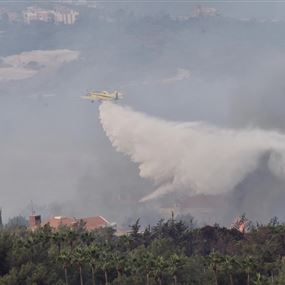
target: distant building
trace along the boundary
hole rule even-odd
[[[55,216],[45,221],[40,225],[43,226],[47,224],[49,224],[53,229],[57,229],[61,226],[75,227],[78,223],[77,219],[69,217],[59,216]]]
[[[198,5],[194,7],[192,13],[193,17],[201,17],[218,16],[218,14],[217,9],[210,7],[199,5]]]
[[[53,12],[52,10],[54,21],[57,23],[62,23],[66,24],[71,25],[75,23],[79,14],[77,11],[63,7],[57,7]]]
[[[80,13],[72,9],[67,8],[67,7],[60,6],[58,7],[57,7],[53,10],[46,10],[41,8],[35,7],[29,7],[22,11],[22,16],[25,23],[29,24],[34,21],[42,21],[44,22],[53,21],[56,23],[62,23],[67,25],[71,25],[75,23],[79,14]]]
[[[33,21],[42,21],[47,22],[51,20],[52,20],[52,16],[49,10],[45,10],[40,8],[33,7],[29,7],[21,12],[24,20],[24,22],[29,24]]]
[[[55,216],[43,222],[41,222],[41,216],[39,215],[32,215],[29,219],[29,228],[33,230],[40,227],[48,224],[55,230],[60,229],[58,228],[62,226],[75,227],[81,223],[82,221],[84,224],[86,229],[89,231],[100,228],[109,227],[113,227],[116,225],[113,223],[111,223],[103,217],[99,216],[87,217],[79,219],[72,217],[59,216]]]
[[[36,215],[32,214],[29,218],[29,228],[32,230],[34,230],[40,227],[41,225],[41,217],[40,215]]]

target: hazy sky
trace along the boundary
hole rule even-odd
[[[116,9],[119,7],[133,11],[140,15],[147,14],[168,13],[174,15],[186,15],[191,13],[193,6],[201,5],[215,8],[224,16],[240,18],[262,18],[284,20],[285,16],[284,7],[285,3],[281,1],[260,1],[256,0],[250,1],[214,1],[181,1],[176,1],[98,1],[98,7],[107,7],[110,9]]]
[[[39,210],[48,214],[62,214],[80,216],[101,214],[113,221],[123,222],[143,215],[148,222],[157,217],[162,202],[139,204],[139,200],[157,188],[153,182],[140,177],[138,166],[122,154],[115,151],[105,134],[99,121],[98,103],[93,104],[80,100],[80,96],[86,93],[87,89],[112,90],[118,89],[125,94],[122,105],[165,120],[186,122],[203,121],[220,128],[229,127],[236,129],[254,127],[268,131],[277,130],[283,133],[285,116],[283,111],[285,26],[285,21],[276,22],[271,20],[285,20],[284,3],[240,2],[222,2],[213,1],[201,4],[217,8],[222,16],[193,18],[187,21],[178,21],[175,16],[190,15],[195,2],[185,2],[118,2],[98,2],[97,9],[81,6],[70,6],[80,12],[80,18],[75,25],[67,26],[41,22],[30,24],[0,22],[0,91],[0,192],[4,218],[21,213],[28,214],[31,210],[30,203],[44,207]],[[243,184],[237,195],[240,201],[247,201],[244,188],[253,187],[255,179],[250,177],[250,183]],[[250,202],[235,203],[229,201],[229,209],[233,204],[237,212],[249,210]],[[37,54],[33,50],[58,50],[58,57],[44,60],[46,53]],[[265,214],[253,212],[256,216],[266,219],[274,213],[274,202]],[[282,181],[275,184],[274,179],[267,179],[269,187],[281,189]],[[8,9],[21,10],[20,5],[4,3]],[[260,196],[273,202],[264,188]],[[250,201],[254,201],[254,190],[250,196]],[[285,216],[277,207],[278,214]],[[67,52],[71,58],[65,58]],[[171,13],[171,18],[164,16]]]

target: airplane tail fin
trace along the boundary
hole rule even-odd
[[[121,93],[117,91],[115,91],[115,100],[121,99],[122,97],[122,93]]]

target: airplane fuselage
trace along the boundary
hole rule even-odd
[[[111,92],[104,91],[100,92],[95,91],[91,91],[85,96],[81,96],[82,99],[90,100],[91,102],[98,101],[109,101],[121,99],[122,95],[121,93],[117,91]]]

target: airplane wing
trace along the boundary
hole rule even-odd
[[[111,100],[114,98],[110,96],[99,95],[95,96],[100,100]]]
[[[98,94],[94,95],[97,96],[107,98],[111,98],[113,97],[109,94]]]
[[[80,98],[82,99],[94,101],[99,100],[112,100],[113,98],[111,97],[99,95],[88,95],[90,96],[86,95],[88,96],[81,96]]]
[[[101,92],[91,91],[88,96],[95,97],[101,96],[104,97],[111,97],[110,94],[110,93],[102,91],[104,92]]]

